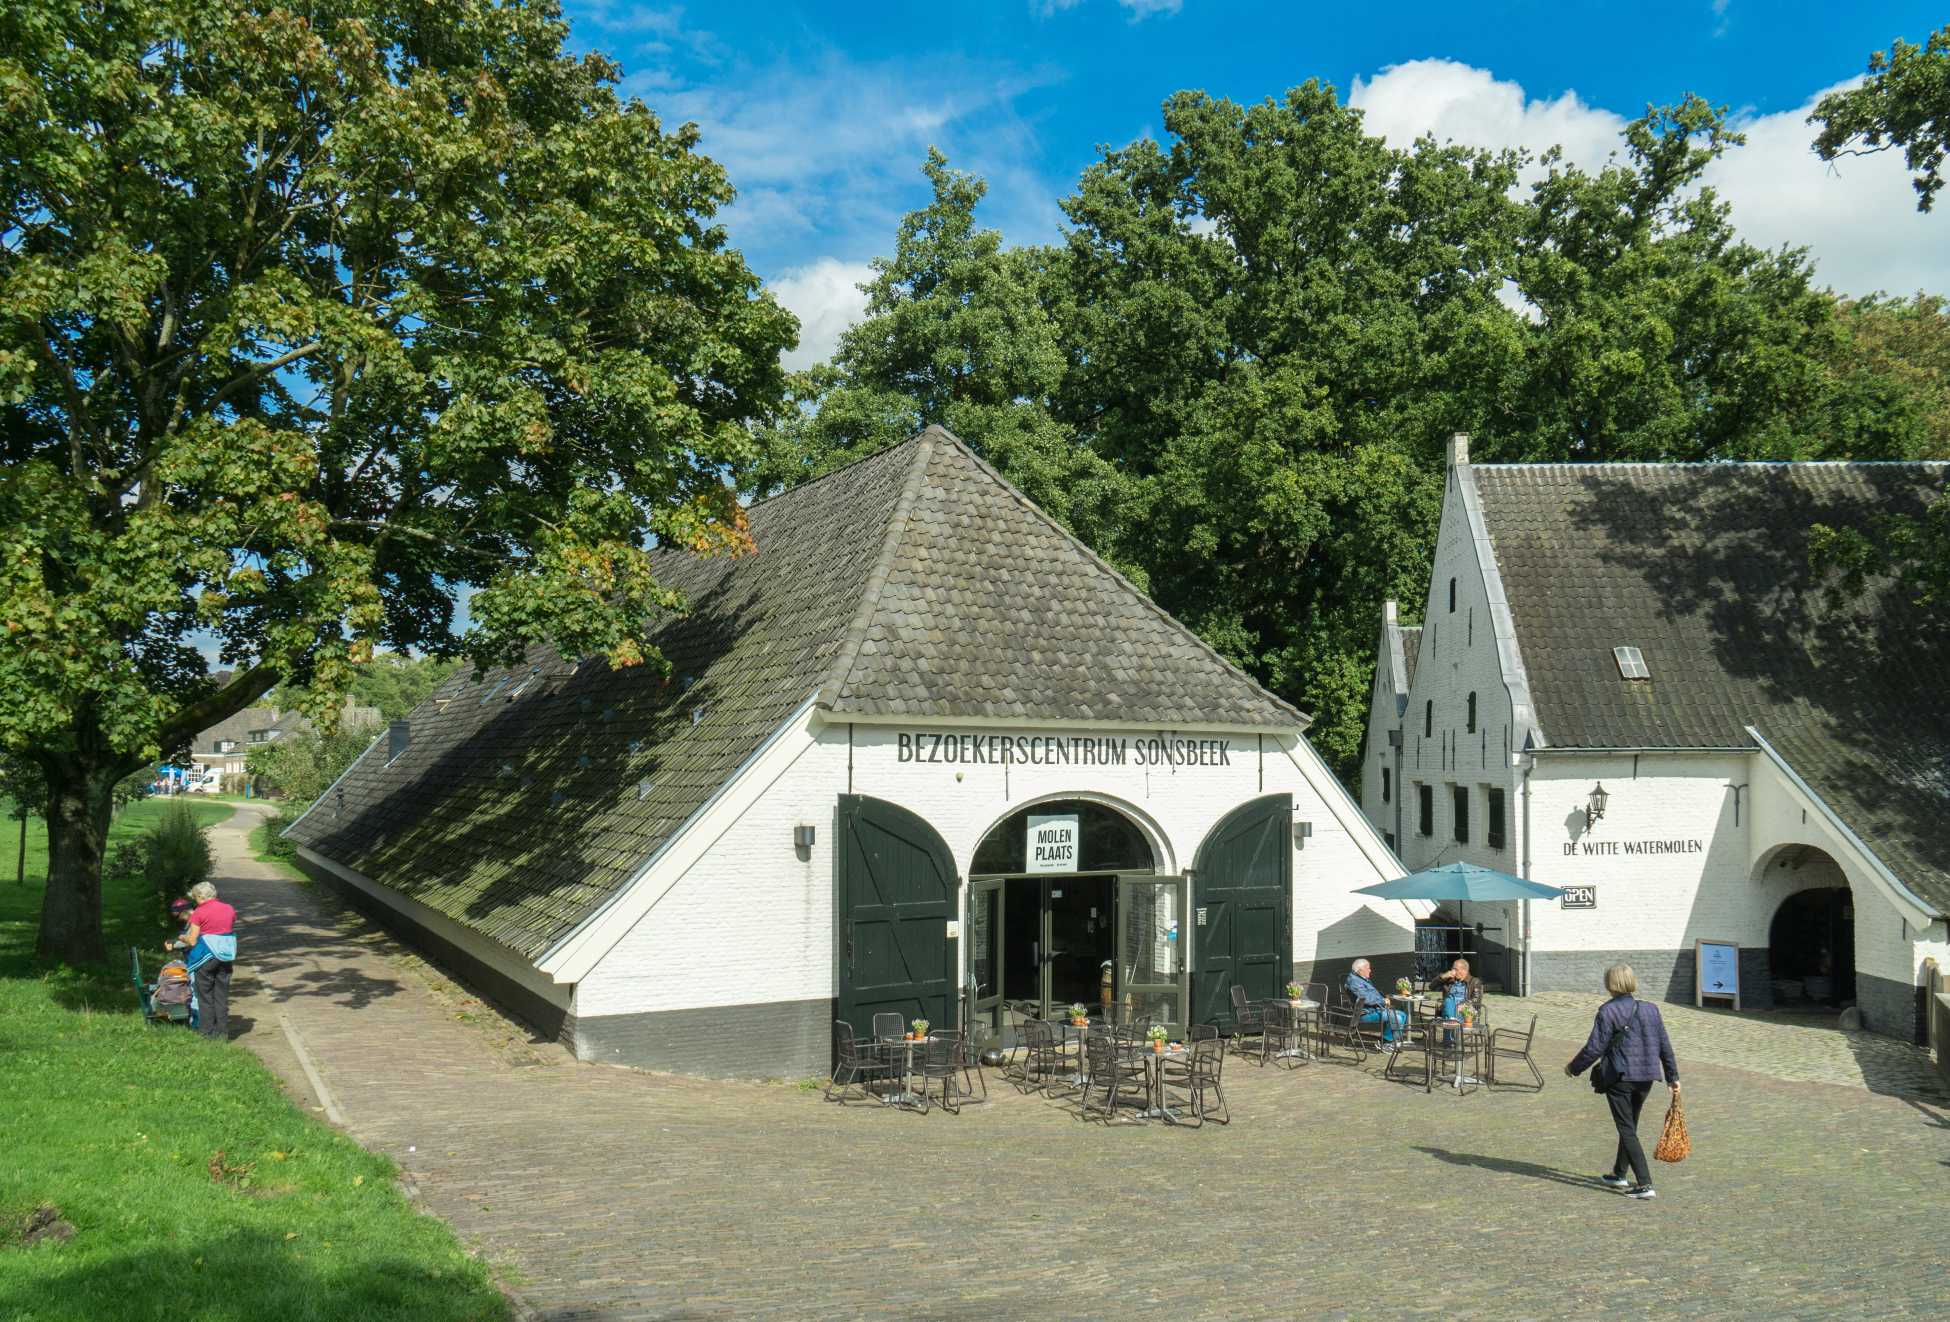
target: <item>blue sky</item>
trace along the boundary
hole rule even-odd
[[[987,3],[717,3],[682,9],[607,0],[565,0],[575,46],[603,50],[623,64],[627,87],[671,122],[697,121],[705,150],[725,164],[741,196],[724,217],[735,243],[806,325],[796,364],[822,355],[858,309],[866,260],[889,249],[898,217],[927,196],[918,167],[930,143],[991,183],[984,218],[1016,243],[1055,238],[1063,198],[1098,147],[1161,133],[1159,105],[1175,89],[1194,88],[1244,101],[1275,96],[1313,76],[1333,83],[1368,111],[1370,127],[1397,141],[1423,131],[1485,146],[1563,144],[1574,160],[1601,161],[1626,119],[1692,90],[1731,107],[1750,140],[1711,180],[1734,203],[1736,220],[1757,243],[1809,245],[1821,279],[1848,293],[1950,289],[1950,215],[1916,216],[1901,162],[1891,156],[1824,166],[1808,152],[1807,108],[1821,92],[1859,77],[1868,54],[1898,36],[1917,41],[1948,18],[1941,5],[1704,0],[1600,6],[1535,3],[1344,5],[1227,3],[1221,0],[1004,0]]]

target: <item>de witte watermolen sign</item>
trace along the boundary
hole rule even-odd
[[[1618,840],[1584,840],[1563,843],[1562,852],[1565,857],[1686,854],[1703,853],[1704,842],[1695,838],[1674,839]]]

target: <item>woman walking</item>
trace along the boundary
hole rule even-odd
[[[188,915],[188,925],[183,936],[165,945],[165,951],[178,947],[189,950],[186,962],[194,983],[198,1032],[221,1041],[228,1037],[228,991],[236,947],[234,931],[235,908],[219,900],[215,886],[205,881],[190,888],[189,897],[195,905]]]
[[[1664,1078],[1675,1098],[1681,1088],[1676,1059],[1664,1024],[1656,1005],[1636,1000],[1637,979],[1631,966],[1618,963],[1607,970],[1604,984],[1611,997],[1597,1012],[1590,1039],[1564,1069],[1572,1077],[1593,1066],[1593,1089],[1606,1097],[1618,1133],[1618,1147],[1611,1173],[1600,1177],[1601,1183],[1645,1201],[1657,1197],[1637,1131],[1640,1114],[1652,1084]],[[1628,1163],[1636,1184],[1625,1179]]]

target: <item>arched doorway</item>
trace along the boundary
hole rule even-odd
[[[1185,899],[1183,878],[1161,875],[1149,835],[1134,819],[1108,804],[1087,798],[1045,800],[1016,810],[995,824],[977,846],[970,869],[969,972],[972,1029],[1009,1042],[1024,1019],[1057,1016],[1076,1002],[1097,1010],[1111,1000],[1173,1022],[1184,1022],[1182,936]]]
[[[1831,1007],[1854,1003],[1855,987],[1852,891],[1845,885],[1804,889],[1791,895],[1778,907],[1770,925],[1769,967],[1775,1003],[1787,1009],[1799,1005]]]

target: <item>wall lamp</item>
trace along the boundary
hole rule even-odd
[[[1304,849],[1305,841],[1311,837],[1312,831],[1311,822],[1302,820],[1293,822],[1292,833],[1294,844],[1297,849]]]
[[[1585,810],[1587,830],[1591,829],[1597,821],[1604,817],[1609,797],[1601,782],[1595,784],[1589,796]]]
[[[793,829],[793,841],[795,849],[810,850],[814,844],[815,836],[815,826],[811,824],[796,824]]]

